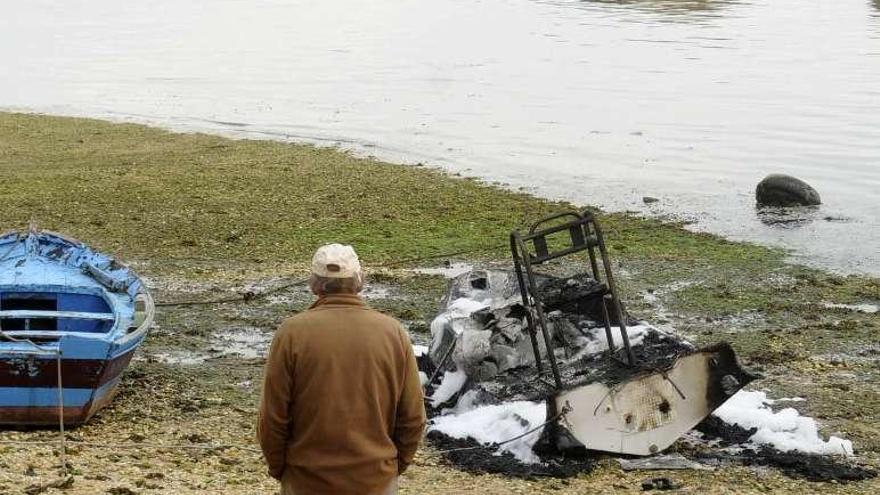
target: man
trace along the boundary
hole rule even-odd
[[[404,472],[413,459],[426,423],[421,386],[414,354],[407,334],[396,320],[369,308],[358,295],[363,285],[363,275],[357,255],[350,246],[331,244],[319,248],[312,261],[311,291],[319,298],[308,310],[283,322],[273,340],[267,361],[258,429],[258,436],[271,476],[281,481],[283,495],[324,494],[376,495],[397,493],[397,476]]]

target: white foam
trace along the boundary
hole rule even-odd
[[[488,304],[485,302],[469,298],[459,298],[452,302],[445,313],[448,314],[453,318],[463,318],[470,317],[471,314],[477,311],[487,308]]]
[[[457,371],[448,371],[444,373],[440,384],[435,390],[430,399],[432,403],[433,407],[437,407],[452,398],[455,394],[459,392],[467,380],[467,374],[462,370]]]
[[[480,395],[478,391],[474,390],[469,390],[460,396],[455,406],[451,411],[453,414],[462,414],[473,410],[479,407]]]
[[[579,359],[583,357],[604,352],[608,349],[608,341],[604,327],[598,327],[587,329],[588,336],[584,337],[578,344],[581,348],[574,359]],[[627,334],[629,338],[630,345],[634,347],[641,344],[648,333],[652,331],[660,331],[652,326],[645,323],[640,324],[627,327]],[[623,338],[619,327],[611,327],[612,338],[614,343],[615,349],[619,349],[623,347]]]
[[[797,410],[788,407],[775,413],[769,406],[775,402],[767,398],[766,393],[758,391],[740,391],[718,408],[713,414],[729,424],[736,424],[746,429],[757,428],[757,432],[749,439],[752,443],[771,446],[781,451],[796,451],[808,453],[853,455],[852,441],[833,436],[826,441],[819,436],[817,423],[813,418],[801,416]]]
[[[445,327],[453,322],[454,320],[467,318],[473,313],[489,306],[486,303],[467,298],[459,298],[450,303],[446,311],[437,316],[431,323],[431,332],[432,336],[431,353],[437,353],[437,348],[442,341],[442,337]]]
[[[435,430],[455,438],[471,438],[482,444],[491,444],[500,443],[523,434],[545,422],[546,418],[546,408],[544,404],[525,401],[519,401],[495,405],[481,406],[460,414],[449,414],[435,418],[428,430]],[[499,447],[501,451],[509,452],[520,461],[524,463],[539,463],[539,458],[533,453],[533,448],[539,437],[541,430],[539,429],[529,434]]]

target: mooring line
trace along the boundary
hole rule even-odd
[[[482,445],[471,447],[466,447],[437,451],[438,454],[444,454],[453,452],[474,450],[483,449],[497,449],[497,448],[527,436],[564,417],[570,410],[569,406],[564,406],[560,412],[541,424],[523,433],[511,438],[505,440],[501,442],[497,442],[486,445]]]
[[[246,292],[238,295],[208,300],[164,301],[157,301],[154,306],[161,307],[171,307],[205,305],[224,304],[242,302],[248,302],[266,297],[271,294],[283,291],[308,282],[308,277],[293,280],[293,281],[279,286],[266,289],[260,292]],[[370,265],[371,268],[387,268],[424,261],[476,253],[497,249],[506,246],[506,244],[498,244],[475,248],[423,256],[399,260],[392,260]]]
[[[64,401],[62,371],[62,351],[59,343],[58,347],[53,349],[42,346],[29,339],[21,339],[11,336],[0,329],[0,337],[10,342],[27,344],[31,346],[41,353],[46,354],[54,354],[56,359],[58,404],[59,426],[59,431],[60,437],[58,442],[60,450],[61,469],[62,475],[68,475],[68,467],[66,459],[66,444],[64,418]]]
[[[235,449],[262,454],[262,450],[255,448],[237,444],[195,444],[191,445],[177,444],[128,443],[101,443],[71,440],[66,440],[66,444],[93,448],[122,449],[137,449],[141,448],[145,449],[166,450],[212,450]],[[17,445],[32,446],[36,445],[51,446],[59,445],[57,441],[36,441],[0,440],[0,445]]]
[[[66,458],[66,444],[64,418],[64,400],[62,374],[62,350],[61,352],[60,342],[56,354],[56,358],[58,397],[60,448],[61,469],[62,475],[68,475],[68,468]]]

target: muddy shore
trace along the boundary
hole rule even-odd
[[[331,240],[356,244],[370,270],[368,301],[407,323],[415,341],[427,341],[428,324],[447,285],[442,274],[416,272],[454,262],[505,264],[509,256],[503,247],[508,231],[566,206],[447,175],[422,167],[408,167],[355,158],[339,151],[271,142],[239,141],[88,120],[0,113],[1,227],[18,228],[33,220],[43,227],[76,236],[133,264],[148,281],[157,300],[169,303],[222,299],[274,289],[268,296],[228,303],[160,307],[156,326],[126,373],[117,399],[93,421],[68,433],[68,438],[101,445],[71,445],[67,456],[73,479],[63,488],[41,486],[55,479],[60,456],[56,447],[0,444],[0,493],[126,494],[131,493],[275,493],[258,454],[231,445],[254,448],[254,419],[266,346],[279,320],[306,307],[312,299],[301,284],[289,284],[304,276],[309,253],[318,245]],[[767,376],[753,385],[776,397],[804,397],[794,406],[819,421],[824,432],[852,439],[861,463],[880,468],[880,354],[878,317],[870,311],[880,302],[880,280],[840,276],[787,263],[784,252],[687,232],[679,226],[622,215],[601,215],[622,292],[631,314],[676,330],[699,345],[730,340],[746,364]],[[637,493],[644,478],[667,475],[695,493],[876,493],[880,488],[878,480],[841,485],[794,480],[771,468],[728,466],[711,472],[625,473],[612,458],[599,458],[591,473],[564,480],[527,480],[467,473],[446,465],[431,447],[426,447],[402,482],[401,493]],[[57,432],[1,430],[0,441],[51,441]],[[153,445],[193,446],[206,443],[228,446],[211,450],[157,448]]]

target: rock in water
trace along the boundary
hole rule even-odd
[[[772,174],[765,177],[756,187],[756,201],[759,206],[779,206],[784,207],[820,205],[821,200],[818,192],[807,183],[797,178],[782,174]]]

